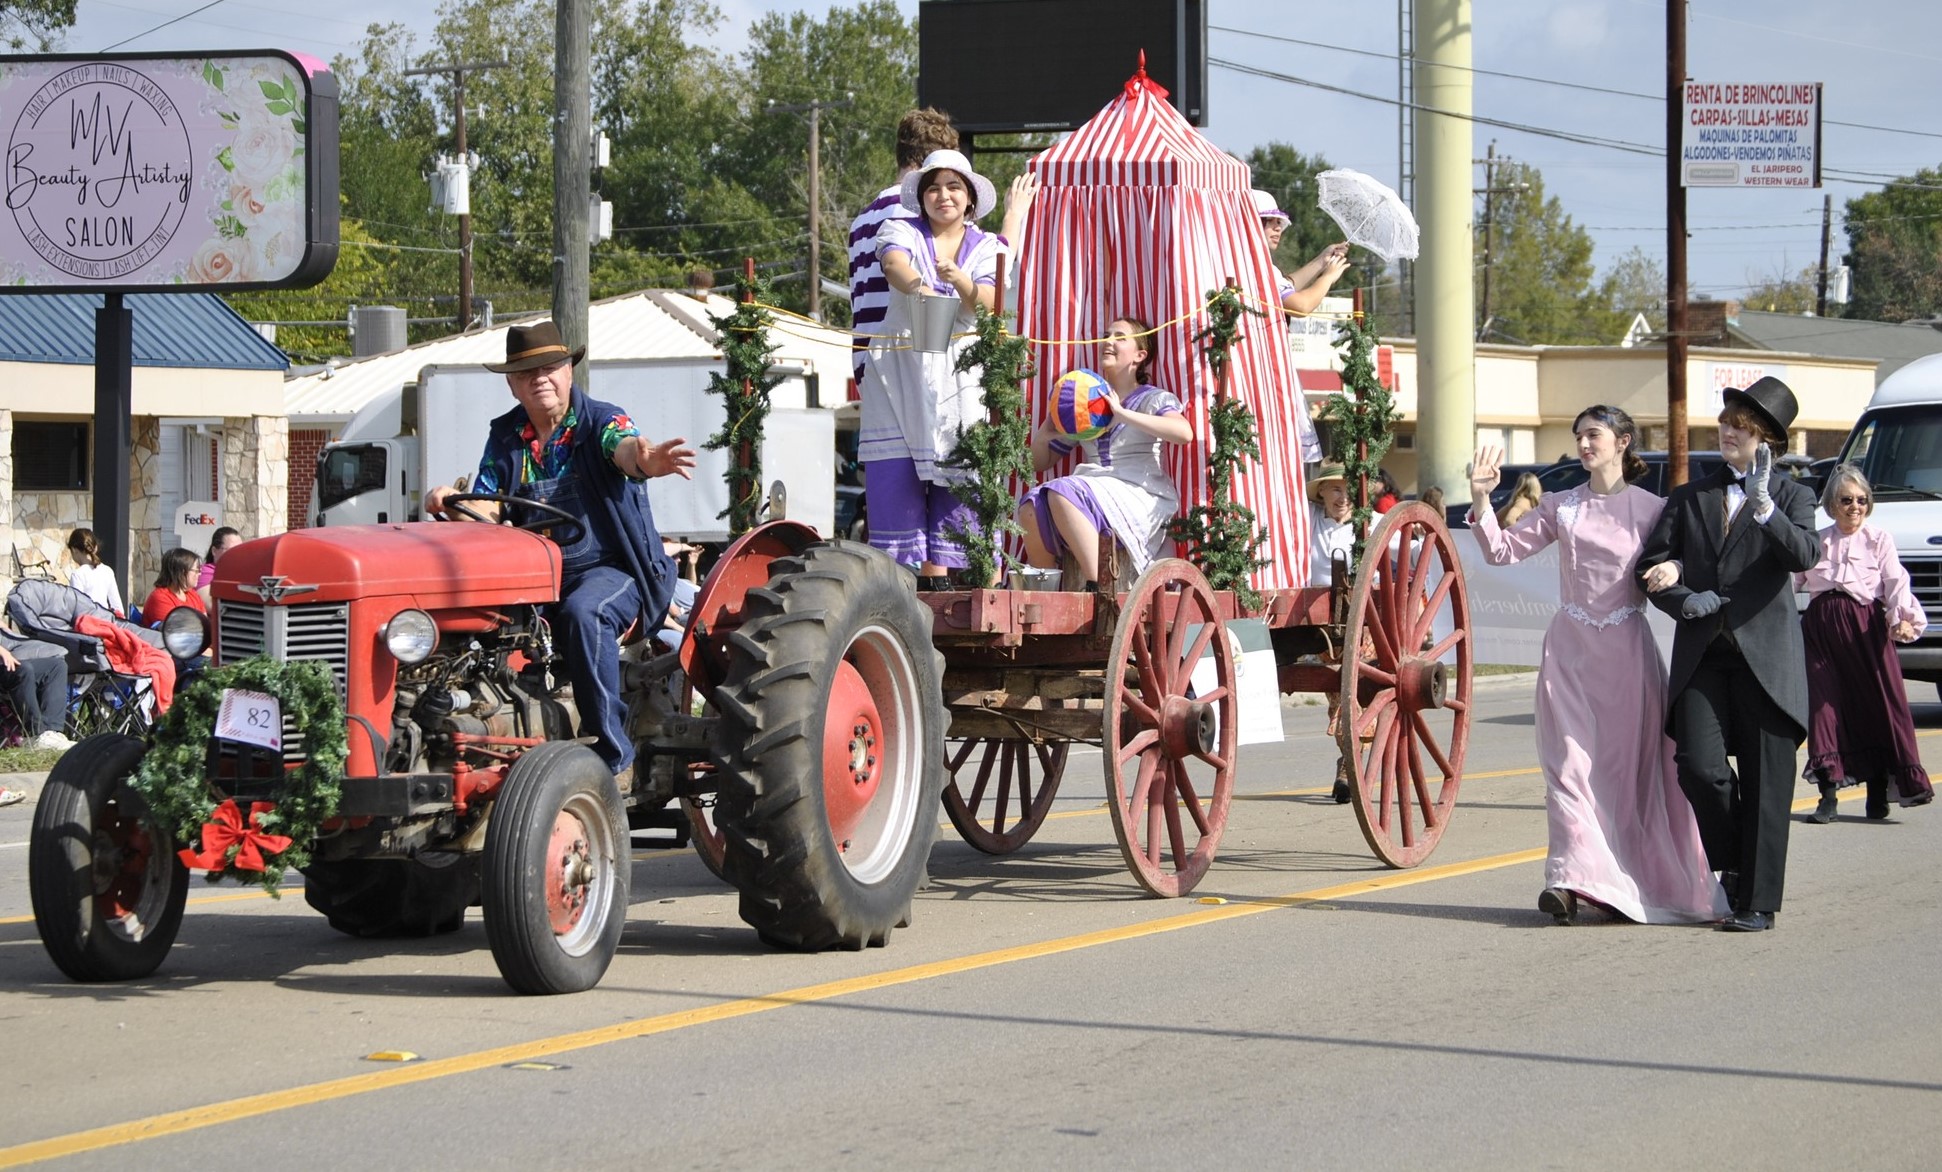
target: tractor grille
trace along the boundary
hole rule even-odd
[[[280,662],[313,661],[324,663],[331,671],[340,700],[346,697],[350,616],[350,603],[326,603],[286,606],[270,606],[224,601],[218,603],[217,635],[220,665],[229,665],[263,653]],[[291,716],[285,714],[283,734],[284,759],[287,764],[298,764],[307,760],[302,731],[294,728]]]

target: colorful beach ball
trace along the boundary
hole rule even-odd
[[[1108,397],[1108,386],[1102,376],[1091,370],[1081,369],[1067,373],[1060,378],[1054,391],[1050,418],[1053,430],[1062,437],[1074,441],[1088,441],[1098,438],[1111,424],[1112,411]]]

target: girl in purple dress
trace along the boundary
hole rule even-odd
[[[1125,571],[1134,578],[1166,550],[1166,526],[1179,510],[1178,490],[1162,463],[1160,445],[1191,443],[1194,433],[1175,394],[1145,382],[1151,367],[1151,329],[1137,319],[1121,318],[1111,323],[1099,354],[1099,372],[1107,384],[1112,422],[1098,438],[1085,444],[1084,460],[1069,474],[1032,488],[1023,499],[1019,515],[1029,565],[1051,568],[1068,552],[1089,587],[1099,578],[1099,535],[1111,532],[1128,555]],[[1075,447],[1052,430],[1049,414],[1031,437],[1035,471],[1044,472]]]
[[[1634,921],[1652,923],[1717,921],[1729,912],[1724,893],[1708,869],[1692,810],[1676,781],[1672,744],[1664,734],[1666,676],[1633,574],[1638,553],[1664,507],[1663,499],[1632,483],[1647,470],[1636,454],[1640,433],[1627,412],[1594,405],[1573,422],[1580,458],[1591,479],[1577,488],[1549,494],[1508,533],[1499,527],[1488,497],[1500,480],[1501,448],[1480,448],[1473,463],[1471,528],[1490,564],[1506,565],[1558,544],[1561,609],[1547,629],[1537,687],[1536,734],[1545,779],[1550,851],[1538,906],[1564,924],[1572,920],[1582,899]],[[1648,588],[1659,589],[1674,580],[1671,566],[1656,570]]]
[[[1921,761],[1893,642],[1913,642],[1928,625],[1923,608],[1913,596],[1892,535],[1866,522],[1873,509],[1870,484],[1854,464],[1840,464],[1829,477],[1820,503],[1835,523],[1819,531],[1822,559],[1812,570],[1797,576],[1796,589],[1813,597],[1802,620],[1810,712],[1806,777],[1819,785],[1821,798],[1810,822],[1825,824],[1835,819],[1839,787],[1865,782],[1867,819],[1887,819],[1889,783],[1904,808],[1931,802],[1935,793]]]

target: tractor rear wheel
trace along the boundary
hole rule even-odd
[[[724,834],[726,876],[741,890],[741,915],[771,944],[803,950],[877,946],[909,919],[912,896],[925,880],[928,856],[936,838],[943,777],[945,713],[941,692],[942,658],[931,644],[932,614],[916,597],[909,574],[868,546],[841,541],[810,546],[798,555],[776,560],[767,586],[748,591],[744,623],[728,642],[729,668],[715,701],[722,714],[716,822]]]

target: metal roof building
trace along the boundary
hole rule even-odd
[[[334,432],[365,407],[413,382],[424,368],[503,361],[506,325],[491,329],[439,339],[381,355],[347,361],[328,370],[294,376],[285,383],[285,406],[292,430],[317,429]],[[589,358],[601,361],[653,358],[718,358],[719,336],[708,315],[724,316],[733,310],[732,300],[711,295],[705,303],[675,290],[650,290],[592,303],[589,318]],[[845,331],[784,318],[773,331],[777,361],[801,365],[821,378],[824,402],[844,398],[833,389],[845,386],[850,375],[850,337]]]

